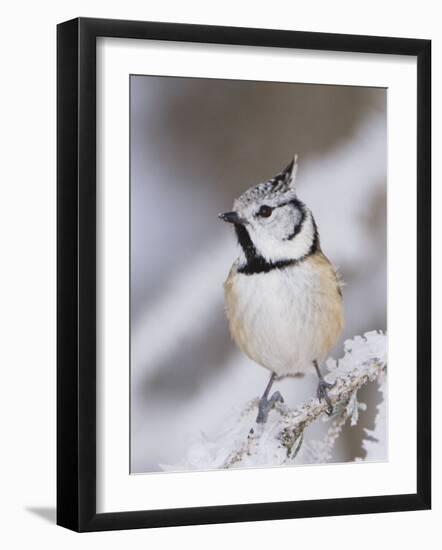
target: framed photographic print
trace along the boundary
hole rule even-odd
[[[427,509],[431,504],[430,343],[430,42],[425,40],[79,18],[58,25],[58,242],[57,523],[77,531],[90,531]]]

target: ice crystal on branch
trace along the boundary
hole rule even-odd
[[[360,411],[366,408],[365,403],[359,403],[357,397],[358,392],[366,383],[377,380],[384,400],[377,409],[376,429],[371,432],[365,430],[367,436],[362,445],[367,453],[367,459],[371,458],[374,445],[383,445],[386,436],[385,423],[386,396],[385,383],[387,364],[387,336],[381,332],[373,331],[346,341],[344,345],[344,356],[337,361],[330,359],[326,363],[328,371],[325,379],[336,385],[328,392],[335,412],[329,420],[325,415],[327,404],[313,397],[293,410],[283,403],[276,403],[264,425],[256,424],[258,397],[247,403],[243,409],[227,418],[221,430],[211,436],[202,434],[191,446],[182,464],[176,465],[162,465],[163,470],[206,469],[224,469],[242,467],[273,466],[317,462],[324,463],[331,459],[334,445],[347,421],[353,426],[357,424]],[[330,424],[323,440],[308,440],[308,428],[320,418],[326,418]],[[302,460],[299,452],[304,445]]]

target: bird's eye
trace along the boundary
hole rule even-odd
[[[267,218],[268,216],[269,218],[272,213],[273,209],[270,206],[265,205],[261,206],[257,214],[261,217]]]

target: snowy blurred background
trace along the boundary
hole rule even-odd
[[[271,178],[287,165],[296,151],[299,155],[298,196],[312,209],[319,227],[323,251],[339,268],[345,282],[344,297],[346,321],[344,334],[332,356],[341,357],[343,340],[374,329],[386,330],[386,89],[373,88],[140,76],[131,76],[131,473],[161,471],[160,464],[179,464],[199,434],[212,432],[233,409],[240,409],[249,399],[262,394],[269,374],[240,353],[231,341],[223,308],[223,282],[237,253],[233,229],[217,219],[217,213],[231,208],[234,198],[254,183]],[[381,399],[377,386],[371,383],[359,393],[359,399],[369,405],[356,427],[347,426],[335,449],[333,459],[340,462],[364,458],[362,443],[364,429],[373,429],[376,407]],[[312,376],[275,383],[292,407],[315,395],[317,380]],[[374,459],[386,459],[384,447]]]

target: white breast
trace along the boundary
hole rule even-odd
[[[298,265],[281,270],[276,269],[269,272],[250,275],[240,274],[233,269],[225,285],[226,306],[232,335],[239,348],[253,360],[280,376],[311,371],[313,359],[322,362],[336,341],[342,329],[342,306],[336,283],[334,272],[328,264],[326,269],[319,268],[314,262],[306,261]]]

